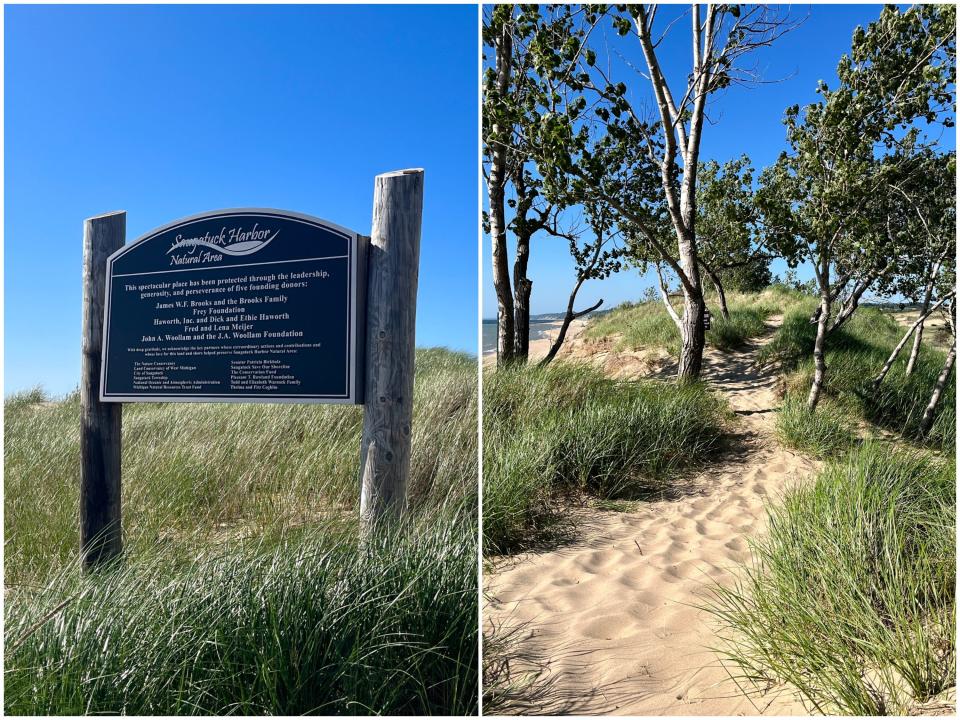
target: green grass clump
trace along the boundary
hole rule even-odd
[[[362,408],[329,405],[211,404],[135,404],[123,407],[123,489],[125,546],[133,553],[163,544],[187,554],[227,537],[272,535],[332,515],[354,515],[359,502],[358,471]],[[80,397],[75,393],[57,403],[9,401],[4,406],[5,584],[44,582],[43,578],[70,562],[76,552],[78,524]],[[414,398],[413,443],[409,492],[413,507],[438,508],[450,498],[456,505],[464,496],[476,501],[477,451],[476,359],[439,349],[418,350]]]
[[[722,351],[729,351],[743,346],[748,340],[762,335],[766,327],[766,320],[771,313],[768,308],[760,307],[730,309],[730,319],[725,319],[719,315],[712,318],[711,329],[706,332],[706,340],[708,344]]]
[[[788,369],[793,369],[812,352],[817,327],[809,321],[818,303],[814,298],[805,297],[785,312],[781,325],[771,339],[758,350],[756,361],[761,365],[778,362]]]
[[[907,437],[952,454],[956,446],[956,387],[955,376],[952,377],[940,400],[935,421],[929,433],[924,438],[920,435],[919,424],[943,365],[945,353],[926,347],[921,353],[921,359],[911,376],[907,377],[904,373],[906,358],[898,362],[878,389],[864,389],[861,394],[864,415],[872,422],[883,427],[893,429]]]
[[[622,336],[617,347],[621,349],[662,348],[672,355],[678,355],[680,350],[680,335],[676,325],[658,300],[638,303],[626,302],[608,312],[598,316],[591,321],[584,331],[586,337],[598,339],[617,334]],[[683,312],[681,307],[677,312]]]
[[[893,451],[888,444],[868,443],[826,466],[813,486],[792,490],[770,513],[770,531],[752,549],[753,561],[734,588],[718,588],[711,609],[724,628],[727,655],[743,679],[761,688],[767,683],[790,682],[819,713],[867,715],[902,714],[955,685],[955,528],[956,522],[955,463],[915,452]]]
[[[765,332],[767,318],[798,302],[804,296],[779,286],[772,286],[760,293],[731,293],[728,298],[729,319],[724,319],[714,298],[708,297],[707,304],[712,316],[711,329],[705,333],[706,344],[722,351],[737,349]],[[585,330],[586,336],[597,339],[619,334],[619,349],[663,348],[675,357],[679,355],[681,344],[680,332],[660,301],[648,301],[639,303],[625,303],[593,319]],[[682,304],[674,300],[674,309],[682,316]]]
[[[933,429],[925,438],[920,436],[919,423],[945,359],[945,352],[923,344],[913,375],[905,377],[905,369],[909,346],[900,356],[879,389],[872,388],[872,381],[905,331],[890,315],[872,307],[861,307],[844,326],[828,336],[826,357],[827,371],[823,397],[829,399],[848,416],[848,422],[864,420],[910,439],[952,453],[956,443],[955,381],[951,380],[942,397]],[[780,329],[759,354],[758,362],[780,362],[788,372],[788,398],[797,402],[806,397],[812,376],[812,351],[817,327],[809,321],[816,302],[807,301],[788,311]]]
[[[6,711],[19,714],[145,713],[227,713],[468,714],[476,711],[477,359],[439,349],[417,351],[411,470],[408,490],[411,523],[435,528],[393,537],[393,544],[358,547],[359,459],[362,408],[326,405],[128,404],[123,417],[124,566],[88,579],[78,577],[79,398],[75,393],[60,401],[16,396],[5,403]],[[28,629],[66,598],[74,598],[31,635]]]
[[[26,405],[47,403],[52,400],[47,393],[41,386],[37,385],[32,388],[15,393],[7,397],[5,401],[5,406],[12,407],[16,407]]]
[[[787,446],[801,450],[821,459],[836,456],[852,448],[857,439],[856,431],[849,416],[827,400],[821,402],[815,411],[809,411],[804,398],[792,396],[785,400],[777,415],[776,429],[780,441]]]
[[[6,641],[5,709],[7,714],[116,714],[149,715],[186,714],[294,715],[301,714],[468,714],[476,711],[477,679],[476,545],[450,524],[432,523],[434,529],[380,537],[364,545],[329,528],[265,547],[262,542],[185,564],[171,563],[168,556],[144,556],[118,570],[90,578],[70,571],[27,602],[7,603],[5,623]]]
[[[493,555],[526,547],[548,534],[557,515],[553,510],[556,499],[566,493],[588,493],[605,498],[638,497],[664,488],[666,480],[678,469],[702,460],[719,445],[726,417],[725,405],[699,384],[683,386],[655,381],[619,382],[608,379],[598,370],[582,364],[553,363],[546,368],[526,367],[510,368],[488,373],[484,380],[484,551]]]

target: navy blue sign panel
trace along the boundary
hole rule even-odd
[[[240,209],[204,213],[163,226],[117,251],[108,258],[101,389],[101,401],[362,403],[363,301],[365,294],[365,238],[320,219],[280,210]]]

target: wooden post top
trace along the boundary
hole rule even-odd
[[[378,178],[383,178],[408,175],[424,174],[424,168],[409,168],[382,173],[376,176]]]
[[[124,210],[117,210],[99,214],[88,218],[86,218],[85,222],[88,222],[100,219],[108,218],[113,216],[125,214],[127,212]]]

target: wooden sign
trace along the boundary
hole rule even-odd
[[[114,252],[107,260],[100,401],[107,402],[237,402],[362,403],[363,390],[363,305],[365,294],[365,249],[358,234],[314,217],[279,210],[239,209],[204,213],[165,225]]]
[[[705,308],[704,311],[703,320],[704,330],[706,331],[711,329],[711,325],[712,317],[709,309]]]
[[[114,562],[122,553],[121,471],[122,403],[139,401],[212,402],[362,403],[366,396],[360,445],[360,514],[365,534],[403,515],[411,454],[417,288],[423,201],[423,169],[406,169],[376,176],[371,237],[367,238],[317,218],[275,210],[222,210],[186,218],[155,230],[126,246],[126,214],[120,210],[84,221],[81,365],[80,502],[80,544],[84,567],[91,570]]]

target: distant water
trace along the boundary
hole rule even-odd
[[[482,325],[482,354],[495,353],[497,344],[497,325],[495,321],[492,322],[484,321]],[[529,332],[530,341],[551,337],[550,333],[556,320],[555,318],[547,322],[531,322]]]

